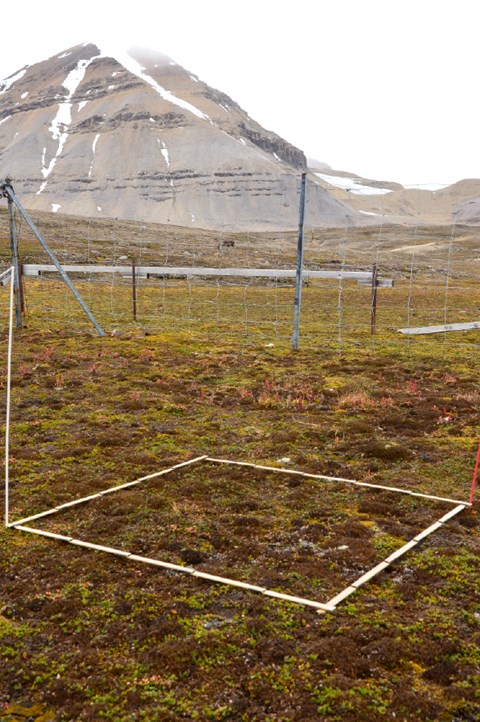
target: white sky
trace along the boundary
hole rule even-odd
[[[16,18],[14,7],[4,11],[2,43],[0,80],[27,64],[38,62],[84,41],[122,45],[142,45],[163,52],[213,86],[230,95],[259,123],[301,148],[307,156],[327,163],[332,167],[379,180],[392,180],[407,184],[451,183],[466,177],[480,178],[479,130],[480,6],[478,0],[275,0],[138,0],[132,4],[113,0],[87,0],[66,6],[35,0],[27,0],[19,6],[21,17]]]

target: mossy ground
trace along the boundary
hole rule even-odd
[[[304,287],[300,352],[290,351],[293,285],[229,284],[175,279],[148,281],[138,287],[138,323],[132,323],[132,285],[116,277],[74,281],[103,326],[121,335],[97,339],[64,286],[51,278],[26,279],[27,316],[24,331],[15,333],[10,458],[12,519],[30,515],[203,454],[388,485],[467,500],[479,437],[478,330],[453,337],[399,338],[398,327],[475,320],[480,298],[473,260],[478,254],[478,229],[417,227],[410,256],[401,250],[409,233],[404,227],[307,231],[306,267],[371,269],[374,256],[382,276],[395,278],[395,287],[378,291],[377,336],[370,336],[371,291],[352,282],[326,281]],[[341,604],[334,614],[318,615],[314,610],[5,528],[0,529],[0,720],[154,722],[183,719],[276,722],[476,721],[480,719],[480,522],[477,502]],[[37,522],[37,526],[324,601],[446,512],[448,505],[394,494],[209,463],[190,467]],[[40,214],[36,220],[61,262],[147,263],[176,265],[294,267],[296,244],[292,234],[232,234]],[[45,255],[24,223],[16,224],[24,262],[46,262]],[[7,209],[0,209],[0,235],[8,239]],[[431,238],[440,243],[436,258],[422,250]],[[1,263],[9,264],[9,242],[0,248]]]
[[[280,722],[406,720],[480,720],[480,524],[476,506],[462,513],[338,607],[336,613],[321,615],[309,609],[8,529],[0,531],[1,719],[74,720],[232,720]],[[15,334],[10,457],[12,518],[25,516],[203,454],[379,483],[460,499],[468,498],[479,433],[478,349],[472,343],[453,359],[440,347],[359,347],[352,353],[313,348],[292,352],[287,346],[209,341],[208,331],[184,335],[175,330],[146,336],[138,331],[103,339],[30,323],[27,330]],[[42,527],[223,574],[323,601],[449,509],[443,504],[253,470],[210,465],[193,466],[43,521]]]

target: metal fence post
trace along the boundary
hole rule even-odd
[[[136,276],[136,266],[135,259],[132,259],[132,297],[133,319],[136,323],[137,320],[137,299]]]
[[[375,335],[376,325],[377,299],[378,281],[378,273],[377,264],[374,262],[372,270],[372,284],[371,307],[371,335]]]
[[[17,329],[22,329],[22,314],[21,301],[18,247],[15,225],[15,215],[14,204],[11,198],[8,195],[9,224],[10,226],[10,239],[12,259],[12,264],[14,271],[11,281],[13,285],[15,298],[15,305],[16,325]]]
[[[302,284],[303,262],[304,240],[304,220],[305,212],[306,178],[306,172],[302,172],[299,214],[297,255],[296,278],[296,282],[294,304],[293,345],[293,349],[298,351],[299,343],[299,332],[301,305]]]

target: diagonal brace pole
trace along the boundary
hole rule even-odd
[[[58,260],[37,228],[17,198],[10,183],[6,181],[1,187],[1,189],[8,200],[13,202],[53,263],[63,280],[67,285],[73,294],[75,298],[97,330],[100,336],[107,336],[98,323],[90,310],[78,291],[74,286]]]

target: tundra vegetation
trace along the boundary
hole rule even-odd
[[[0,719],[45,721],[222,720],[285,722],[406,720],[471,722],[480,719],[480,523],[477,501],[341,604],[334,613],[318,614],[316,610],[1,527],[0,541]],[[364,331],[343,345],[311,341],[295,353],[284,338],[269,340],[257,333],[240,338],[231,324],[216,325],[198,318],[194,328],[165,317],[161,330],[125,321],[118,334],[100,338],[66,312],[65,293],[56,281],[26,279],[27,314],[25,326],[14,338],[10,456],[11,519],[19,519],[203,454],[392,486],[468,501],[479,435],[478,332],[464,333],[456,347],[437,337],[424,345],[378,334],[374,344]],[[323,601],[329,598],[452,508],[441,502],[254,469],[207,464],[192,466],[37,521],[37,527]],[[94,292],[91,303],[102,322],[113,294],[125,292],[120,285],[112,287],[107,301]],[[6,386],[6,290],[2,290],[2,384]],[[45,288],[49,289],[50,321],[41,318]],[[454,308],[457,297],[453,289],[448,300]],[[182,284],[170,291],[182,297]],[[258,288],[259,306],[266,289]],[[425,308],[432,300],[425,288]]]

